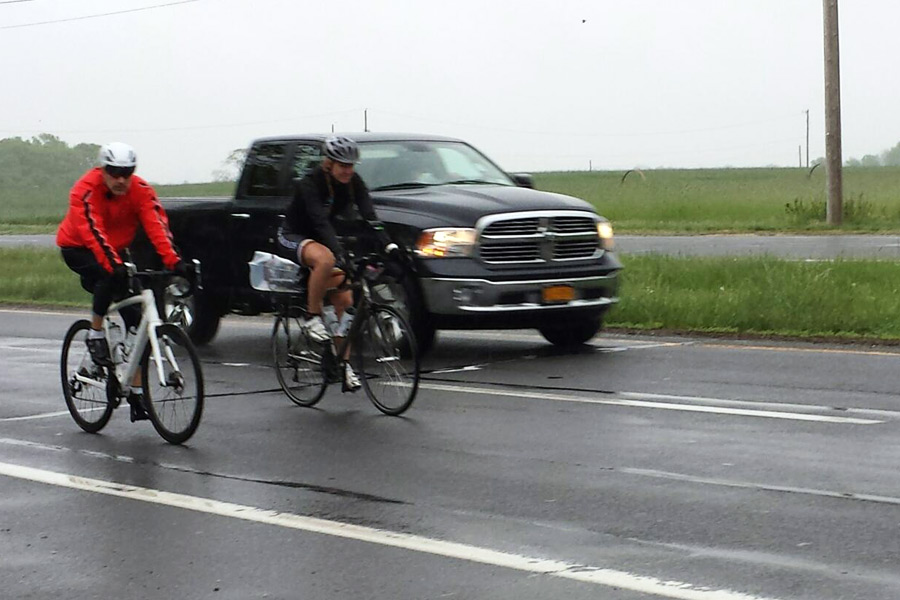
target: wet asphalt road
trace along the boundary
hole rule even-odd
[[[900,235],[731,235],[679,236],[646,236],[616,235],[617,250],[624,254],[643,254],[654,253],[685,256],[738,255],[768,255],[787,258],[831,259],[836,258],[876,258],[891,259],[900,258]],[[54,235],[0,235],[0,246],[27,246],[50,247],[54,245]]]
[[[131,424],[121,409],[101,435],[82,434],[63,408],[57,372],[60,339],[77,314],[0,310],[0,598],[140,598],[537,599],[558,598],[744,600],[896,600],[900,595],[900,354],[889,349],[716,341],[698,338],[599,336],[585,351],[560,354],[530,332],[466,332],[442,334],[417,401],[405,418],[381,417],[363,396],[330,392],[316,409],[295,408],[282,396],[268,367],[268,318],[227,318],[219,340],[201,351],[209,401],[199,432],[185,447],[168,446],[144,423]]]

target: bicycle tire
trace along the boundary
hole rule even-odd
[[[299,318],[279,315],[275,321],[271,338],[273,364],[280,387],[291,401],[298,406],[311,407],[318,403],[324,395],[328,382],[324,372],[322,358],[322,344],[313,344],[304,333]]]
[[[116,404],[110,397],[108,391],[108,369],[94,364],[87,349],[86,342],[87,334],[91,327],[90,322],[86,320],[78,320],[70,327],[64,338],[60,362],[61,382],[66,404],[71,415],[80,428],[89,433],[96,433],[103,429],[109,421]],[[84,379],[93,380],[94,384],[84,381]]]
[[[156,327],[163,364],[165,381],[160,381],[156,366],[153,362],[150,344],[146,346],[141,361],[142,385],[145,408],[156,431],[163,439],[172,444],[184,444],[196,431],[200,422],[204,405],[204,383],[201,364],[193,344],[187,334],[175,324],[162,324]]]
[[[420,378],[420,363],[414,333],[408,320],[399,312],[388,306],[379,305],[370,307],[353,341],[354,355],[358,374],[369,399],[382,413],[393,416],[401,415],[411,406],[416,397]]]

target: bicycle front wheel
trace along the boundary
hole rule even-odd
[[[327,386],[327,381],[324,375],[322,356],[323,345],[312,343],[304,332],[299,319],[286,316],[276,317],[271,339],[273,360],[278,381],[282,389],[291,401],[300,406],[310,407],[321,401]]]
[[[412,328],[407,320],[398,311],[386,306],[375,306],[370,309],[354,340],[354,353],[359,374],[367,396],[380,411],[388,415],[397,416],[406,411],[412,404],[417,394],[420,374],[419,357]]]
[[[145,407],[156,431],[167,441],[173,444],[180,444],[188,440],[195,432],[199,425],[204,405],[204,384],[200,362],[195,349],[187,334],[180,328],[172,324],[162,324],[155,329],[159,343],[162,378],[159,367],[148,342],[142,358],[141,368]]]
[[[108,397],[107,390],[108,373],[106,369],[97,365],[92,361],[86,345],[87,336],[90,329],[90,321],[80,319],[71,326],[65,336],[61,356],[61,382],[67,408],[75,421],[85,432],[97,433],[108,423],[115,407]]]

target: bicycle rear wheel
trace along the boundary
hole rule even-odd
[[[204,405],[204,385],[201,365],[195,349],[187,334],[174,324],[162,324],[155,329],[159,343],[163,375],[162,380],[148,342],[141,360],[142,383],[145,407],[156,431],[167,441],[173,444],[180,444],[188,440],[195,432],[199,425]]]
[[[64,338],[61,359],[61,382],[67,408],[75,421],[85,432],[97,433],[108,423],[115,407],[115,403],[110,401],[107,392],[107,383],[108,373],[106,369],[97,365],[92,361],[86,345],[87,335],[90,329],[90,322],[86,320],[79,320],[70,327]]]
[[[323,345],[312,342],[304,332],[299,318],[287,316],[277,316],[275,322],[271,338],[273,361],[278,381],[282,389],[291,401],[300,406],[308,407],[313,406],[320,401],[327,387],[327,381],[323,367]]]
[[[410,407],[416,397],[420,375],[419,357],[412,328],[406,318],[392,308],[385,306],[372,306],[354,339],[354,352],[359,376],[368,397],[381,412],[394,416],[400,415]]]

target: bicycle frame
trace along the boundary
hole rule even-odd
[[[157,309],[153,290],[145,289],[139,294],[110,305],[107,315],[122,308],[138,304],[142,304],[142,317],[137,329],[137,333],[127,360],[115,366],[115,377],[118,382],[120,389],[125,389],[126,384],[132,380],[138,371],[145,346],[149,342],[160,382],[166,382],[159,342],[156,333],[156,328],[163,323]],[[94,379],[80,375],[75,375],[76,379],[87,385],[102,387],[103,385]],[[166,357],[177,371],[178,367],[173,353],[167,349]],[[104,334],[109,341],[109,315],[103,321]]]

